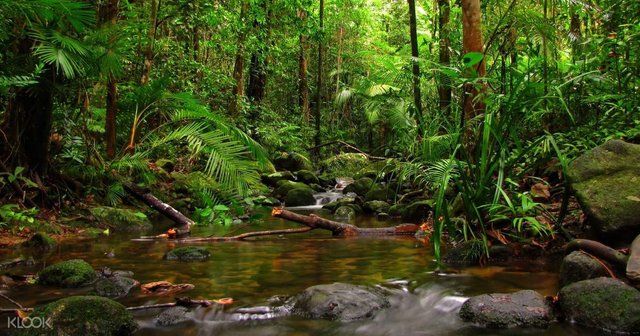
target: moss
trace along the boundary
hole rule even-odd
[[[284,198],[291,190],[296,189],[306,189],[311,190],[311,188],[307,185],[303,183],[283,180],[283,181],[278,182],[278,186],[273,193],[275,197]]]
[[[97,276],[91,265],[80,259],[75,259],[58,263],[47,267],[38,274],[38,282],[39,284],[63,287],[80,287],[91,283],[96,280]]]
[[[340,218],[344,218],[349,220],[353,219],[356,215],[356,211],[353,207],[349,206],[340,206],[340,207],[336,209],[335,214],[336,217]]]
[[[98,222],[109,227],[114,231],[123,232],[139,232],[148,230],[152,228],[152,226],[148,218],[141,212],[129,209],[108,207],[106,206],[99,206],[90,209],[91,214],[95,217]]]
[[[194,261],[202,261],[208,259],[210,255],[210,253],[206,248],[193,246],[186,246],[177,248],[170,251],[165,254],[164,258],[168,260]]]
[[[363,177],[358,179],[344,188],[342,192],[346,194],[352,192],[360,196],[363,196],[373,188],[376,186],[371,178],[367,177]]]
[[[297,171],[302,170],[313,170],[312,164],[310,160],[304,156],[298,153],[294,152],[281,152],[274,158],[273,162],[276,168],[279,170]]]
[[[358,172],[369,165],[369,161],[365,155],[357,153],[344,153],[329,158],[319,163],[324,174],[330,178],[345,177],[353,177]]]
[[[394,216],[401,216],[405,209],[406,209],[407,205],[403,204],[393,204],[389,209],[389,215]]]
[[[316,202],[315,198],[311,189],[305,188],[296,188],[298,189],[293,189],[288,192],[285,198],[285,205],[290,206],[295,206],[314,205]]]
[[[261,178],[264,183],[270,186],[275,186],[277,185],[279,181],[285,180],[292,181],[296,178],[294,176],[291,172],[287,171],[283,171],[265,175],[264,174]]]
[[[364,204],[364,209],[367,211],[371,213],[375,213],[386,212],[389,210],[390,206],[387,202],[383,201],[369,201]]]
[[[297,180],[304,183],[309,184],[319,184],[319,180],[317,176],[312,172],[308,170],[301,170],[297,172],[296,171]]]
[[[376,185],[370,190],[366,193],[364,197],[365,201],[393,201],[396,197],[395,191],[391,188]]]
[[[352,197],[344,197],[334,201],[323,205],[323,208],[331,211],[334,212],[338,207],[346,205],[355,203],[356,202],[356,198]]]
[[[72,296],[51,303],[47,305],[36,308],[30,316],[31,318],[40,317],[50,320],[52,328],[32,328],[22,329],[17,335],[24,336],[43,335],[41,336],[73,335],[114,336],[124,336],[133,334],[137,327],[132,315],[123,305],[110,299],[94,296]]]
[[[23,243],[22,242],[22,246],[28,248],[33,248],[43,250],[49,250],[53,248],[57,245],[56,241],[45,233],[39,232],[35,234],[29,239]]]

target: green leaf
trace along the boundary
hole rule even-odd
[[[145,214],[141,212],[136,212],[134,215],[139,218],[144,219],[148,218],[147,217],[146,214]]]
[[[469,52],[463,56],[463,65],[466,67],[470,67],[479,63],[483,60],[484,56],[484,54],[479,52]]]
[[[216,204],[213,208],[214,211],[227,211],[231,210],[226,206],[221,204],[217,205]]]

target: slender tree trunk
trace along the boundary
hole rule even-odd
[[[342,53],[343,51],[343,42],[345,31],[344,27],[342,26],[341,25],[338,31],[338,45],[336,63],[336,73],[335,88],[335,92],[336,96],[339,92],[340,88],[340,74],[343,61]]]
[[[408,0],[410,25],[410,33],[412,56],[413,89],[415,110],[415,118],[417,126],[418,138],[422,138],[424,132],[422,118],[422,108],[420,82],[420,69],[418,60],[419,56],[417,37],[417,28],[416,17],[415,0]]]
[[[481,20],[480,0],[462,0],[463,32],[463,53],[466,54],[472,52],[484,53]],[[464,114],[465,120],[471,119],[483,111],[485,106],[483,102],[477,101],[478,89],[472,84],[466,84],[464,88],[465,95],[464,98]],[[471,69],[467,69],[467,76],[475,72],[479,78],[485,75],[485,63],[483,59],[481,62],[476,65]]]
[[[439,16],[438,25],[440,41],[439,58],[439,62],[441,66],[446,67],[450,66],[450,41],[449,34],[450,6],[449,0],[438,0]],[[438,90],[440,111],[449,114],[449,111],[452,97],[451,82],[450,78],[442,72],[439,76],[439,83]]]
[[[145,85],[149,82],[149,78],[152,67],[153,60],[154,56],[153,53],[157,28],[157,23],[158,13],[160,5],[159,0],[150,0],[151,9],[150,18],[150,24],[148,32],[148,43],[145,50],[144,57],[144,61],[142,74],[140,84]]]
[[[575,5],[571,5],[570,32],[570,36],[572,48],[572,60],[575,65],[576,60],[580,58],[581,54],[581,42],[582,38],[581,25],[581,20]]]
[[[299,37],[300,45],[299,63],[298,80],[298,87],[299,91],[298,100],[301,111],[304,117],[305,121],[309,122],[310,116],[309,90],[307,77],[308,67],[307,55],[309,46],[308,37],[303,33]],[[303,10],[299,10],[298,14],[304,26],[307,18],[307,13]]]
[[[106,113],[105,136],[107,157],[112,159],[115,155],[116,139],[117,98],[117,81],[113,73],[109,73],[107,83]],[[111,27],[115,27],[117,19],[119,3],[119,0],[108,0],[104,18],[102,23],[105,24],[111,25]],[[116,37],[113,32],[109,39],[109,48],[114,48]]]
[[[548,92],[548,58],[547,41],[546,34],[542,34],[543,61],[543,72],[544,92],[545,96]],[[543,17],[546,25],[548,18],[548,0],[543,0]]]
[[[244,95],[244,83],[245,51],[246,29],[243,24],[240,30],[238,37],[238,51],[237,51],[234,65],[233,78],[235,83],[234,92],[234,96],[231,102],[229,109],[232,116],[236,117],[239,112],[239,105]],[[248,8],[248,1],[243,1],[241,9],[240,19],[244,23],[246,19]]]
[[[320,0],[319,17],[319,25],[320,33],[321,37],[318,43],[317,82],[316,92],[315,119],[315,134],[314,138],[315,146],[319,148],[321,141],[321,116],[322,94],[322,79],[323,59],[324,19],[324,0]],[[319,152],[319,150],[315,153],[317,159]]]
[[[269,28],[269,7],[266,0],[262,0],[262,4],[267,18],[266,26],[257,21],[254,22],[254,26],[259,32],[260,38],[263,40],[261,44],[253,54],[251,58],[249,73],[249,83],[247,93],[247,95],[253,104],[258,105],[264,99],[267,79],[266,66],[266,56],[270,26]]]

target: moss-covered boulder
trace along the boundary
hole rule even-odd
[[[40,284],[53,286],[73,288],[80,287],[93,283],[97,278],[96,272],[94,270],[85,260],[75,259],[61,262],[47,267],[38,274],[38,283]]]
[[[358,200],[354,197],[344,197],[329,203],[323,205],[323,208],[328,210],[334,212],[338,207],[351,204],[355,204]]]
[[[279,170],[297,171],[302,170],[313,170],[313,167],[311,161],[303,155],[295,152],[280,152],[272,161],[276,168]]]
[[[132,315],[123,305],[117,302],[103,297],[93,296],[73,296],[58,300],[35,309],[30,318],[40,318],[47,321],[51,328],[23,328],[17,335],[24,336],[48,336],[71,335],[114,336],[125,336],[133,334],[137,327]]]
[[[570,164],[567,176],[582,208],[587,215],[589,224],[591,224],[600,237],[615,242],[628,243],[640,233],[640,164],[640,145],[632,144],[619,140],[611,140],[579,157]]]
[[[364,203],[364,210],[367,212],[377,214],[377,213],[386,212],[389,210],[390,206],[387,202],[383,201],[377,201],[373,200],[375,201],[369,201]]]
[[[327,285],[319,285],[308,288],[303,292],[294,298],[293,313],[306,318],[321,319],[344,321],[351,321],[364,319],[374,317],[377,312],[389,306],[389,301],[381,292],[373,288],[341,283],[336,283]]]
[[[314,205],[316,202],[316,200],[311,189],[307,188],[297,188],[289,191],[285,197],[284,202],[286,206],[297,206]]]
[[[560,270],[560,287],[563,287],[575,282],[590,279],[607,276],[608,272],[599,261],[581,251],[575,251],[564,257]]]
[[[377,171],[369,167],[365,167],[356,173],[353,177],[355,180],[365,177],[367,177],[374,180],[377,178]]]
[[[364,154],[354,153],[345,153],[336,155],[320,162],[320,167],[323,173],[333,179],[339,177],[353,177],[358,172],[369,165],[369,162],[367,158]]]
[[[149,220],[145,214],[134,210],[123,208],[118,208],[103,206],[99,206],[90,209],[91,213],[99,223],[108,227],[113,231],[120,232],[143,232],[153,228]]]
[[[176,248],[168,252],[164,255],[164,259],[169,260],[192,261],[204,261],[210,257],[210,252],[206,248],[197,246],[187,246],[183,247]]]
[[[283,199],[289,192],[290,191],[294,189],[304,189],[313,190],[309,186],[303,183],[283,180],[283,181],[278,182],[277,188],[274,190],[273,195],[278,198]]]
[[[405,208],[402,211],[401,215],[403,220],[413,223],[421,223],[425,221],[429,216],[433,208],[434,204],[432,200],[420,200],[422,201],[417,201],[410,204]]]
[[[639,291],[617,279],[603,277],[577,282],[563,288],[559,291],[558,300],[559,308],[567,321],[571,321],[577,324],[610,332],[631,334],[640,332],[640,291]]]
[[[395,201],[396,195],[395,190],[390,187],[376,185],[364,195],[364,201],[386,201],[391,202]]]
[[[336,218],[349,220],[354,219],[357,213],[353,206],[341,206],[336,209],[336,210],[334,214]]]
[[[294,181],[295,177],[291,172],[287,171],[281,171],[273,173],[269,174],[263,175],[262,174],[261,179],[263,183],[269,186],[274,187],[278,184],[279,181],[285,180],[290,181]]]
[[[301,170],[296,172],[296,174],[297,180],[306,184],[319,184],[320,182],[317,176],[312,172],[308,170]]]
[[[395,217],[403,216],[402,215],[407,206],[406,204],[402,204],[398,203],[393,205],[389,208],[389,215]]]
[[[47,234],[42,232],[37,232],[39,233],[34,234],[30,239],[22,243],[22,247],[35,249],[42,250],[50,250],[57,246],[57,242]]]
[[[123,297],[127,295],[130,291],[130,290],[139,285],[139,282],[131,278],[126,276],[116,275],[111,275],[111,276],[99,278],[94,284],[94,290],[97,295],[106,297],[115,298]]]
[[[632,283],[636,285],[640,284],[640,234],[634,240],[631,245],[629,249],[630,253],[626,268],[626,276]]]
[[[488,294],[472,297],[463,304],[460,310],[459,315],[463,320],[475,323],[490,328],[530,327],[541,328],[546,328],[555,318],[552,307],[547,304],[544,297],[540,294],[532,290],[524,290],[509,294],[495,293],[497,294]]]
[[[352,183],[348,185],[343,189],[343,193],[347,194],[352,192],[360,196],[365,196],[370,190],[376,186],[374,182],[371,178],[367,177],[363,177],[356,180]]]

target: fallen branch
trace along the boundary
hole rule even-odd
[[[124,183],[125,190],[136,198],[175,222],[179,226],[176,230],[178,236],[189,235],[191,226],[195,224],[195,222],[187,217],[167,203],[163,202],[153,195],[145,190],[132,183]]]
[[[233,303],[233,299],[227,298],[220,299],[216,300],[195,300],[187,297],[185,298],[176,298],[176,302],[172,303],[168,303],[148,305],[131,307],[127,307],[127,310],[133,311],[142,310],[152,309],[167,308],[179,306],[186,307],[208,307],[214,304],[227,305]]]
[[[315,215],[302,215],[280,208],[273,208],[272,212],[272,216],[289,220],[302,224],[314,229],[323,229],[331,231],[334,236],[379,236],[402,235],[414,235],[420,229],[418,225],[414,224],[402,224],[394,227],[374,228],[360,228],[350,224],[328,220]]]
[[[12,260],[0,263],[0,270],[3,270],[18,266],[25,264],[33,263],[32,259],[17,258]]]
[[[625,270],[628,260],[628,256],[614,249],[596,241],[584,239],[574,239],[565,246],[565,253],[569,253],[578,250],[582,250],[596,257],[604,260],[621,269]]]

